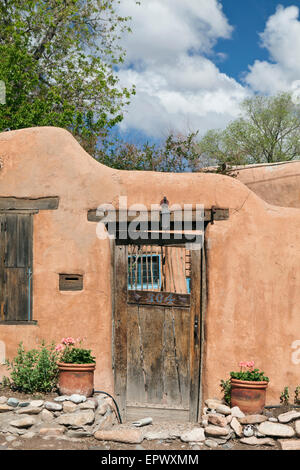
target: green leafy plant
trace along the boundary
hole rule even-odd
[[[95,357],[91,355],[91,350],[80,347],[76,347],[75,344],[78,343],[81,345],[81,340],[76,340],[72,337],[62,338],[62,342],[58,344],[55,349],[59,354],[59,362],[75,364],[84,364],[95,363]]]
[[[300,386],[297,386],[295,390],[295,394],[294,401],[295,404],[300,404]]]
[[[238,372],[230,372],[230,374],[231,378],[246,381],[264,381],[269,382],[269,378],[268,377],[264,375],[264,372],[254,368],[254,361],[251,361],[247,362],[240,362],[240,371]]]
[[[10,376],[11,380],[10,387],[14,390],[26,393],[40,392],[45,393],[53,391],[57,385],[58,372],[57,361],[58,355],[55,349],[55,345],[46,346],[43,341],[38,349],[33,349],[25,351],[22,341],[19,345],[16,357],[11,361],[6,361],[6,365],[10,371]]]
[[[284,389],[282,393],[281,392],[280,401],[283,405],[289,405],[289,397],[290,399],[289,393],[289,389],[288,387],[284,387]]]
[[[231,402],[231,383],[230,379],[226,380],[223,380],[222,378],[220,385],[221,388],[223,392],[223,397],[226,403],[226,404],[230,406]]]
[[[9,388],[10,386],[10,381],[8,377],[4,376],[3,376],[1,381],[0,388],[0,389]]]

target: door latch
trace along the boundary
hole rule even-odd
[[[197,315],[194,320],[194,338],[196,342],[198,340],[199,324],[199,320]]]

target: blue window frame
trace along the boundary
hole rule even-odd
[[[191,290],[191,279],[190,277],[186,277],[187,291],[188,294],[190,294]]]
[[[142,255],[128,255],[128,289],[133,290],[142,288],[147,290],[152,289],[161,289],[161,254],[144,254]],[[135,265],[137,258],[137,268]],[[150,277],[152,272],[152,278]]]

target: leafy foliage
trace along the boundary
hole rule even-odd
[[[300,386],[297,386],[295,390],[294,403],[296,404],[300,404]]]
[[[0,106],[0,132],[6,128],[17,129],[26,127],[47,125],[64,127],[72,131],[83,146],[88,138],[104,133],[123,118],[122,109],[128,102],[135,89],[120,88],[114,68],[124,60],[124,52],[118,44],[121,33],[130,31],[128,23],[130,17],[121,17],[117,10],[119,0],[32,0],[7,0],[0,3],[0,51],[1,59],[0,80],[4,80],[6,87],[6,104]]]
[[[73,347],[69,348],[67,347],[64,351],[60,359],[60,361],[65,363],[82,364],[95,363],[95,357],[91,355],[91,350],[80,348]]]
[[[95,363],[95,357],[91,355],[91,351],[92,350],[80,347],[76,347],[75,344],[78,343],[81,345],[83,339],[75,339],[71,337],[66,337],[61,340],[61,343],[58,344],[55,349],[59,354],[59,361],[64,363],[83,364]]]
[[[264,372],[260,371],[258,370],[260,369],[253,369],[253,370],[234,372],[230,372],[230,376],[234,379],[236,379],[246,381],[264,381],[269,382],[269,378],[264,375]]]
[[[54,345],[46,346],[44,342],[41,345],[39,349],[32,349],[28,351],[25,351],[22,341],[19,345],[16,357],[11,361],[7,361],[7,366],[10,371],[11,382],[10,386],[14,390],[26,393],[43,392],[43,393],[50,392],[56,388],[58,376],[57,359],[58,356]]]
[[[289,393],[289,389],[288,387],[284,387],[284,389],[282,393],[281,392],[280,401],[283,405],[289,405],[289,397],[290,399]]]
[[[220,385],[221,388],[223,392],[223,395],[225,402],[229,407],[231,403],[231,383],[230,379],[226,380],[226,381],[222,379]]]
[[[242,114],[239,118],[232,122],[223,130],[209,130],[198,143],[198,152],[200,162],[203,156],[219,164],[225,162],[234,165],[240,165],[254,163],[268,163],[292,160],[300,156],[300,107],[293,102],[291,93],[280,93],[271,97],[259,96],[245,100],[241,107]]]

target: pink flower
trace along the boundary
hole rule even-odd
[[[59,344],[55,347],[55,351],[59,351],[58,352],[63,350],[64,348],[63,344]]]
[[[75,343],[75,342],[74,338],[70,337],[66,337],[68,338],[63,338],[62,341],[63,344],[68,346],[70,345],[74,345]]]

